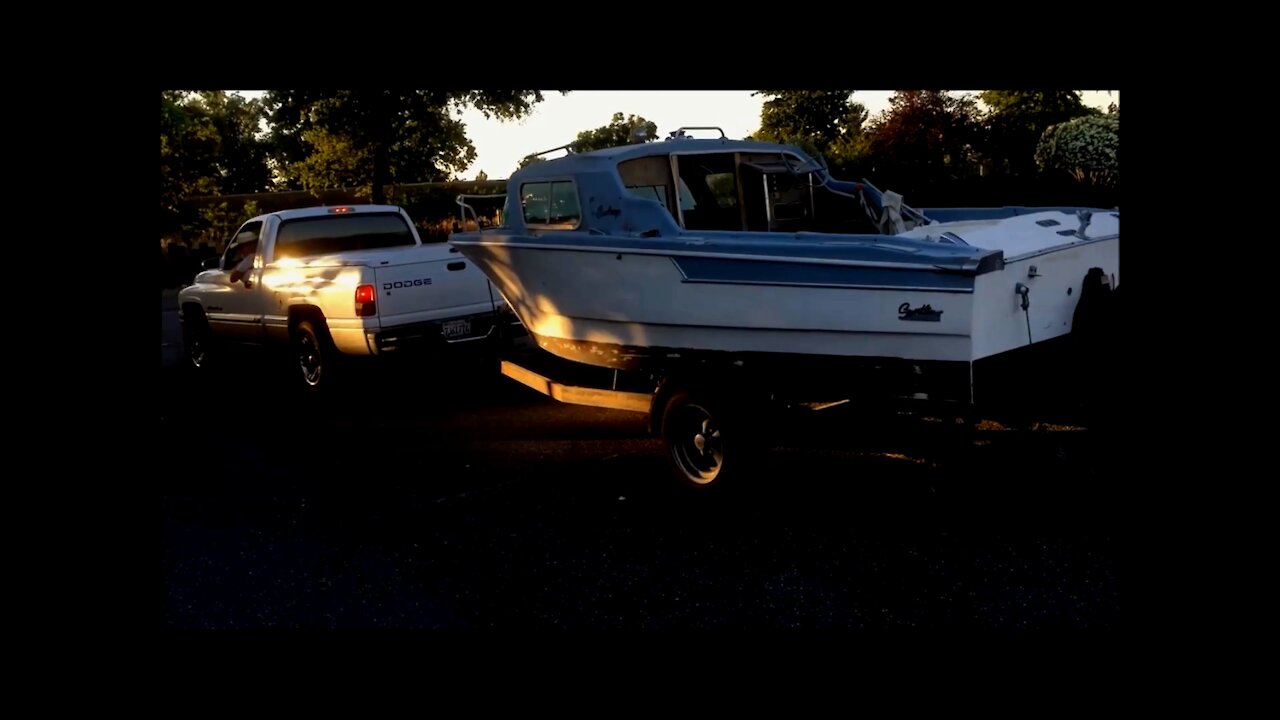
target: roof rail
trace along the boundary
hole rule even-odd
[[[575,141],[570,143],[547,150],[528,155],[525,157],[538,157],[561,150],[565,150],[570,154],[574,154],[574,146],[578,143]]]
[[[670,133],[666,140],[672,140],[686,138],[686,130],[714,130],[720,132],[720,139],[728,139],[723,129],[717,126],[683,126]]]
[[[471,211],[472,218],[476,223],[478,232],[482,232],[479,221],[477,212],[474,207],[467,202],[467,200],[480,200],[499,199],[506,200],[507,193],[492,193],[490,194],[462,194],[458,195],[455,201],[460,207],[461,222],[464,227],[467,219],[466,214],[467,209]]]

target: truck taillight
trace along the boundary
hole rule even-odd
[[[372,316],[376,314],[376,295],[375,286],[370,284],[356,286],[355,295],[355,311],[357,316],[362,317]]]

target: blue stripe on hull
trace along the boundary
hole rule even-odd
[[[981,274],[997,267],[1004,257],[999,251],[935,242],[913,237],[800,233],[793,235],[757,232],[707,231],[663,237],[641,237],[563,232],[549,232],[534,236],[501,233],[485,234],[457,234],[450,237],[455,246],[488,245],[530,249],[577,250],[587,252],[667,254],[680,259],[712,255],[747,255],[759,257],[763,261],[795,262],[808,259],[853,264],[898,264],[918,267],[927,273],[935,267],[963,273]]]
[[[849,266],[815,265],[697,257],[674,257],[673,261],[685,277],[685,282],[709,283],[836,287],[903,290],[912,289],[942,292],[972,293],[974,285],[973,276],[924,270],[890,269]]]

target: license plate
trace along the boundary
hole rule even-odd
[[[471,319],[458,319],[446,321],[442,324],[442,333],[445,338],[451,338],[464,337],[471,334]]]

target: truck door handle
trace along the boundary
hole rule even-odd
[[[462,270],[466,267],[465,262],[452,262],[447,265],[447,269],[450,271],[457,271]]]

